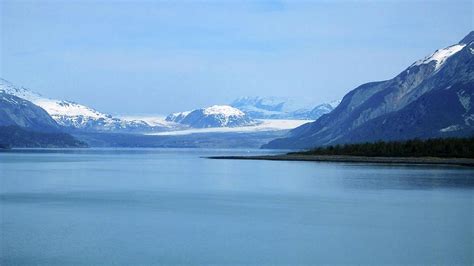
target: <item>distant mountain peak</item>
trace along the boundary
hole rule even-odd
[[[241,97],[235,100],[231,104],[231,106],[239,109],[252,118],[257,119],[296,119],[313,120],[318,118],[322,115],[332,111],[337,106],[340,101],[335,101],[328,103],[321,103],[310,101],[308,99],[301,99],[278,97],[250,97]]]
[[[227,116],[232,116],[230,115],[239,116],[243,116],[245,115],[243,112],[236,108],[226,105],[213,105],[213,106],[206,108],[203,109],[204,114],[209,115],[217,114],[221,114]]]
[[[257,122],[252,119],[240,110],[231,106],[225,105],[215,105],[210,107],[198,109],[192,111],[176,113],[171,114],[166,117],[166,121],[171,122],[179,123],[194,128],[226,127],[231,127],[255,125]]]
[[[459,43],[460,44],[469,44],[474,41],[474,31],[472,31],[462,39]]]

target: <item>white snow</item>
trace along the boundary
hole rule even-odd
[[[79,116],[89,117],[94,119],[107,118],[108,116],[93,109],[83,105],[72,102],[56,100],[44,98],[30,99],[26,98],[26,100],[30,100],[30,101],[46,110],[52,116],[56,115]]]
[[[462,127],[458,125],[452,125],[447,127],[439,130],[441,131],[439,132],[448,132],[457,131],[461,129],[462,129]]]
[[[469,94],[464,91],[462,91],[457,93],[459,101],[464,108],[467,113],[471,108],[471,98]]]
[[[235,133],[256,132],[275,131],[292,129],[302,125],[306,123],[313,122],[313,120],[294,120],[272,119],[257,119],[258,122],[261,122],[257,125],[238,127],[226,127],[212,128],[194,129],[190,129],[174,131],[151,133],[148,135],[184,135],[200,133],[220,133],[231,132]]]
[[[35,104],[39,106],[48,112],[52,116],[83,116],[90,117],[96,119],[102,118],[106,118],[110,116],[108,116],[86,106],[78,104],[73,102],[51,99],[44,97],[38,93],[32,91],[22,87],[16,87],[7,81],[0,79],[0,90],[2,90],[9,94],[22,98]]]
[[[215,115],[234,116],[243,116],[245,115],[243,112],[236,108],[226,105],[216,105],[206,108],[203,109],[203,113],[206,115]]]
[[[215,105],[208,107],[185,112],[173,113],[167,116],[165,120],[169,122],[182,123],[187,124],[184,122],[190,114],[195,117],[200,115],[204,119],[211,117],[219,123],[222,127],[226,127],[235,122],[241,119],[243,123],[243,121],[249,120],[245,113],[238,109],[227,105]]]
[[[435,70],[438,70],[444,63],[447,59],[458,52],[463,48],[465,47],[465,44],[456,44],[443,49],[436,50],[434,53],[428,56],[423,59],[417,61],[411,66],[415,66],[429,63],[432,61],[436,61]]]
[[[109,115],[97,111],[92,108],[73,102],[47,98],[38,93],[22,87],[18,87],[3,79],[0,79],[0,91],[4,91],[7,93],[29,101],[45,110],[58,124],[69,127],[70,126],[78,128],[84,128],[97,122],[97,125],[105,129],[110,129],[118,127],[123,128],[127,126],[126,121],[122,121]]]
[[[172,113],[165,118],[167,121],[171,121],[178,122],[183,119],[193,111],[185,111],[183,112],[178,112]]]
[[[162,115],[134,115],[136,116],[130,115],[126,115],[122,116],[117,116],[119,119],[130,122],[135,122],[142,121],[146,123],[150,126],[155,126],[171,128],[176,127],[177,124],[173,122],[167,121],[166,122],[166,117]]]
[[[233,101],[231,105],[254,117],[277,119],[304,119],[310,116],[312,111],[317,107],[325,106],[325,103],[317,102],[307,97],[296,99],[297,98],[275,97],[240,97]],[[333,108],[337,106],[341,101],[334,101],[327,103]]]
[[[471,114],[466,116],[465,115],[464,120],[466,125],[470,126],[474,125],[474,114]]]
[[[232,119],[237,119],[246,117],[245,113],[237,108],[227,105],[216,105],[206,108],[200,109],[205,116],[214,116],[221,121],[223,127],[215,128],[192,129],[178,123],[166,120],[164,116],[120,116],[116,117],[96,111],[92,108],[74,102],[51,99],[43,96],[37,93],[22,87],[16,87],[6,80],[0,79],[0,90],[31,102],[39,106],[49,113],[53,119],[63,126],[72,126],[78,128],[89,128],[92,126],[107,130],[119,129],[123,129],[128,127],[135,128],[139,126],[146,125],[153,127],[160,127],[168,132],[150,133],[160,135],[177,135],[197,133],[224,132],[244,132],[267,131],[285,130],[295,128],[312,120],[295,120],[273,119],[265,119],[254,121],[245,126],[235,127],[226,127]],[[177,113],[170,116],[187,116],[192,111]],[[274,99],[265,100],[266,104],[273,104],[277,101]],[[273,113],[273,111],[264,110],[269,113]]]

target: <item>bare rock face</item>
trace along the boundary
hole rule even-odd
[[[460,43],[436,51],[432,54],[414,63],[391,80],[364,84],[348,93],[336,109],[312,123],[304,125],[292,131],[290,137],[273,141],[263,147],[270,148],[304,148],[332,144],[381,140],[399,140],[411,138],[423,138],[451,136],[471,136],[474,132],[473,114],[474,96],[474,33],[470,32]]]
[[[6,93],[0,90],[0,126],[17,126],[32,130],[45,132],[54,131],[58,131],[59,125],[50,117],[46,111],[30,102],[15,96]]]

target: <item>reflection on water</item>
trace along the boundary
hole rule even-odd
[[[0,264],[123,264],[259,264],[305,264],[330,263],[375,264],[387,263],[402,264],[472,264],[474,170],[463,167],[379,165],[339,163],[211,160],[200,158],[204,156],[231,154],[255,154],[269,151],[173,149],[140,149],[104,150],[83,149],[79,150],[26,150],[0,153]]]

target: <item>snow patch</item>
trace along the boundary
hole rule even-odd
[[[226,105],[216,105],[206,108],[203,109],[203,113],[206,115],[215,115],[234,116],[243,116],[245,115],[243,112],[236,108]]]
[[[450,126],[449,126],[440,130],[440,132],[448,132],[457,131],[462,129],[462,127],[458,125],[452,125]]]
[[[165,116],[157,115],[125,115],[123,116],[118,116],[116,117],[120,119],[129,122],[135,122],[142,121],[146,123],[150,126],[155,127],[173,128],[177,127],[177,123],[167,121]]]
[[[457,92],[458,98],[461,104],[464,108],[467,113],[471,108],[471,99],[470,95],[465,93],[465,91]]]
[[[464,117],[465,124],[468,126],[470,126],[474,125],[474,114],[470,114],[470,115]]]
[[[427,64],[433,61],[436,61],[435,70],[438,70],[444,63],[447,59],[458,52],[465,47],[465,44],[456,44],[443,49],[436,50],[434,53],[428,56],[423,59],[417,61],[411,66],[416,66],[424,64]]]

